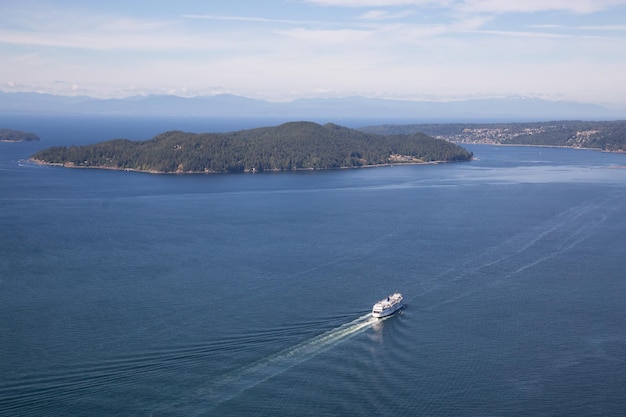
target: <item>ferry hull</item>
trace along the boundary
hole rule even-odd
[[[392,315],[393,314],[404,307],[404,304],[400,304],[402,305],[395,306],[391,308],[383,310],[384,311],[378,312],[372,312],[372,317],[376,318],[380,318]]]
[[[404,303],[403,298],[401,293],[395,293],[384,299],[378,302],[373,306],[372,311],[372,316],[375,318],[380,318],[388,316],[393,314],[399,310],[404,307]]]

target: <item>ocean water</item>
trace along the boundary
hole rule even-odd
[[[44,139],[39,143],[0,143],[0,416],[401,416],[626,416],[626,155],[583,150],[518,147],[470,146],[478,160],[466,163],[312,172],[181,176],[36,166],[23,160],[36,150],[48,146],[86,143],[115,137],[148,138],[162,130],[233,130],[261,125],[260,121],[0,118],[4,127],[33,131]],[[369,319],[372,303],[394,291],[402,291],[408,304],[402,312],[384,320]]]

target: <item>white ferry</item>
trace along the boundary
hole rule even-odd
[[[403,297],[401,293],[395,293],[376,303],[373,307],[372,312],[372,316],[376,318],[381,318],[393,314],[404,306]]]

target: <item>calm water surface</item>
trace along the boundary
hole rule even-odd
[[[193,121],[10,119],[3,119],[4,127],[33,131],[44,139],[39,143],[0,143],[0,416],[88,415],[127,416],[522,416],[626,416],[626,156],[582,150],[479,146],[469,147],[478,159],[470,163],[297,173],[173,176],[36,166],[22,161],[39,148],[121,137],[144,139],[167,129],[215,131],[252,127]],[[394,291],[402,291],[408,304],[403,313],[381,321],[368,319],[372,303]]]

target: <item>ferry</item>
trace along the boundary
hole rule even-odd
[[[379,318],[391,315],[403,307],[404,307],[403,297],[401,293],[394,293],[386,298],[374,304],[372,311],[372,317]]]

